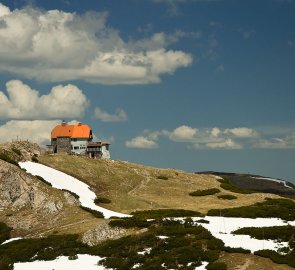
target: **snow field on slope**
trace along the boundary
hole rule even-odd
[[[295,221],[291,222],[287,222],[281,219],[277,218],[255,218],[257,219],[243,218],[220,217],[214,216],[206,216],[204,219],[209,221],[209,224],[203,223],[201,225],[210,231],[213,236],[222,240],[226,246],[234,248],[242,248],[251,250],[252,253],[259,250],[265,249],[269,249],[277,251],[279,248],[288,246],[288,242],[284,242],[278,243],[273,240],[261,240],[252,238],[248,235],[235,235],[230,233],[244,227],[260,227],[283,226],[289,225],[293,226],[295,225]],[[192,218],[195,222],[201,218]]]
[[[50,183],[51,183],[54,188],[60,189],[64,189],[72,192],[76,194],[80,197],[79,200],[82,206],[101,212],[102,212],[105,218],[110,218],[111,216],[120,217],[128,217],[129,215],[124,214],[116,212],[98,206],[93,202],[96,197],[95,192],[91,191],[89,186],[83,182],[71,176],[57,170],[41,164],[28,161],[26,162],[19,162],[20,167],[25,169],[29,173],[40,176]]]

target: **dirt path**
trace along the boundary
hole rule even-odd
[[[75,222],[64,225],[58,227],[58,230],[60,230],[74,226],[81,224],[86,223],[89,221],[93,221],[93,219],[85,219],[83,220],[82,220]],[[40,237],[41,237],[49,233],[57,230],[56,226],[55,228],[53,228],[40,232],[32,234],[27,235],[27,237],[31,238]]]
[[[248,257],[243,265],[239,265],[234,269],[237,270],[248,270],[249,265],[250,267],[251,261]]]

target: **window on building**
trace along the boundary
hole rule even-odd
[[[79,149],[79,146],[74,146],[74,148],[75,150]]]

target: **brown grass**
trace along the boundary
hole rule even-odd
[[[218,261],[226,263],[228,267],[228,270],[290,270],[295,269],[287,265],[283,264],[277,264],[273,263],[270,259],[264,258],[250,254],[245,254],[227,253],[223,253]]]
[[[210,209],[217,208],[222,208],[235,207],[247,205],[262,201],[267,197],[279,197],[274,195],[261,193],[249,194],[235,194],[220,188],[220,183],[213,176],[187,173],[179,170],[171,169],[160,169],[122,161],[100,160],[62,154],[40,156],[39,161],[54,168],[58,169],[74,176],[90,185],[97,195],[111,199],[112,203],[105,206],[110,209],[127,213],[138,210],[165,208],[196,210],[205,213]],[[219,194],[233,194],[239,198],[233,201],[221,200],[215,195],[200,197],[195,197],[189,196],[189,193],[196,190],[208,189],[209,188],[219,188],[223,191]],[[168,180],[157,179],[159,175],[164,175],[168,177]]]

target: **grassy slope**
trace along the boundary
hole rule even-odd
[[[268,258],[264,258],[251,254],[247,254],[227,253],[223,253],[218,261],[226,263],[228,267],[228,270],[282,270],[290,270],[295,269],[287,265],[283,264],[277,264],[273,262],[269,259]]]
[[[197,210],[205,214],[209,209],[218,208],[224,208],[248,205],[258,202],[263,201],[265,197],[278,197],[274,195],[261,193],[249,194],[235,194],[220,188],[220,183],[212,176],[186,173],[175,169],[164,169],[154,168],[132,163],[119,161],[97,160],[63,154],[57,154],[53,155],[46,155],[39,157],[40,162],[70,174],[90,185],[92,189],[96,192],[97,196],[104,197],[111,199],[112,203],[105,205],[106,208],[127,213],[137,210],[167,208]],[[233,194],[239,198],[233,201],[221,200],[215,195],[200,197],[192,197],[188,194],[192,191],[210,188],[219,188],[222,192],[218,194]],[[169,180],[158,179],[158,176],[167,176]]]

